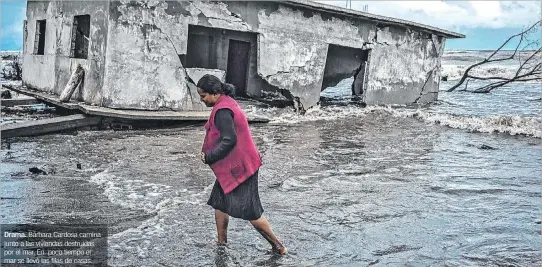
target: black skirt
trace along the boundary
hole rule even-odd
[[[225,194],[218,181],[215,181],[210,197],[207,203],[215,209],[219,210],[233,217],[248,220],[255,220],[259,219],[264,211],[260,201],[258,189],[258,171],[245,181],[228,194]]]

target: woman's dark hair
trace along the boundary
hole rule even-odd
[[[197,83],[197,87],[201,89],[203,92],[211,94],[223,94],[232,97],[236,96],[235,95],[235,87],[231,84],[226,83],[222,83],[217,77],[209,74],[205,74]]]

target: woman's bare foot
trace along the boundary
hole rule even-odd
[[[286,255],[288,251],[288,249],[284,247],[273,247],[273,249],[272,249],[274,253],[281,255]]]
[[[256,220],[250,221],[251,223],[260,234],[271,244],[273,253],[275,253],[281,255],[285,255],[287,252],[287,250],[278,239],[273,232],[267,220],[264,216],[261,216],[260,218]]]

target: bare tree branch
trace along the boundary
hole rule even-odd
[[[525,65],[526,64],[535,56],[541,52],[542,46],[541,48],[537,48],[539,49],[537,50],[522,63],[516,72],[516,76],[522,71]]]
[[[477,93],[486,93],[497,88],[513,82],[521,82],[541,79],[541,68],[540,58],[536,56],[541,54],[540,40],[530,41],[528,35],[541,25],[542,21],[541,19],[523,31],[517,34],[511,36],[496,50],[489,56],[482,61],[474,64],[468,67],[459,81],[447,91],[452,92],[462,85],[467,79],[487,81],[490,80],[496,81],[472,90],[470,91]],[[485,64],[510,60],[515,59],[517,54],[519,66],[513,77],[503,77],[499,76],[483,77],[472,75],[469,72],[475,68]],[[494,58],[508,43],[518,36],[519,40],[513,52],[510,56],[504,57]],[[528,55],[523,61],[522,59],[522,54],[528,51],[527,49],[536,46],[536,50]],[[524,42],[528,43],[520,49],[520,48]],[[460,91],[467,91],[467,85],[465,85],[465,89]]]
[[[473,90],[472,92],[477,93],[488,93],[497,88],[513,82],[522,81],[528,81],[541,79],[540,78],[541,71],[529,71],[529,72],[522,75],[517,75],[512,78],[492,83],[489,84]]]

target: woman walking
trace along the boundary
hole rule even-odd
[[[255,228],[271,245],[274,252],[282,255],[286,254],[287,250],[273,233],[269,223],[262,214],[264,210],[260,202],[258,190],[258,170],[262,164],[260,156],[251,136],[246,116],[236,101],[232,98],[234,94],[234,87],[229,84],[222,83],[216,76],[206,74],[197,82],[197,90],[202,102],[209,107],[213,107],[211,114],[205,126],[206,132],[201,155],[201,160],[210,166],[216,176],[216,180],[207,204],[215,208],[215,217],[219,244],[227,244],[227,229],[230,216],[250,221]]]

